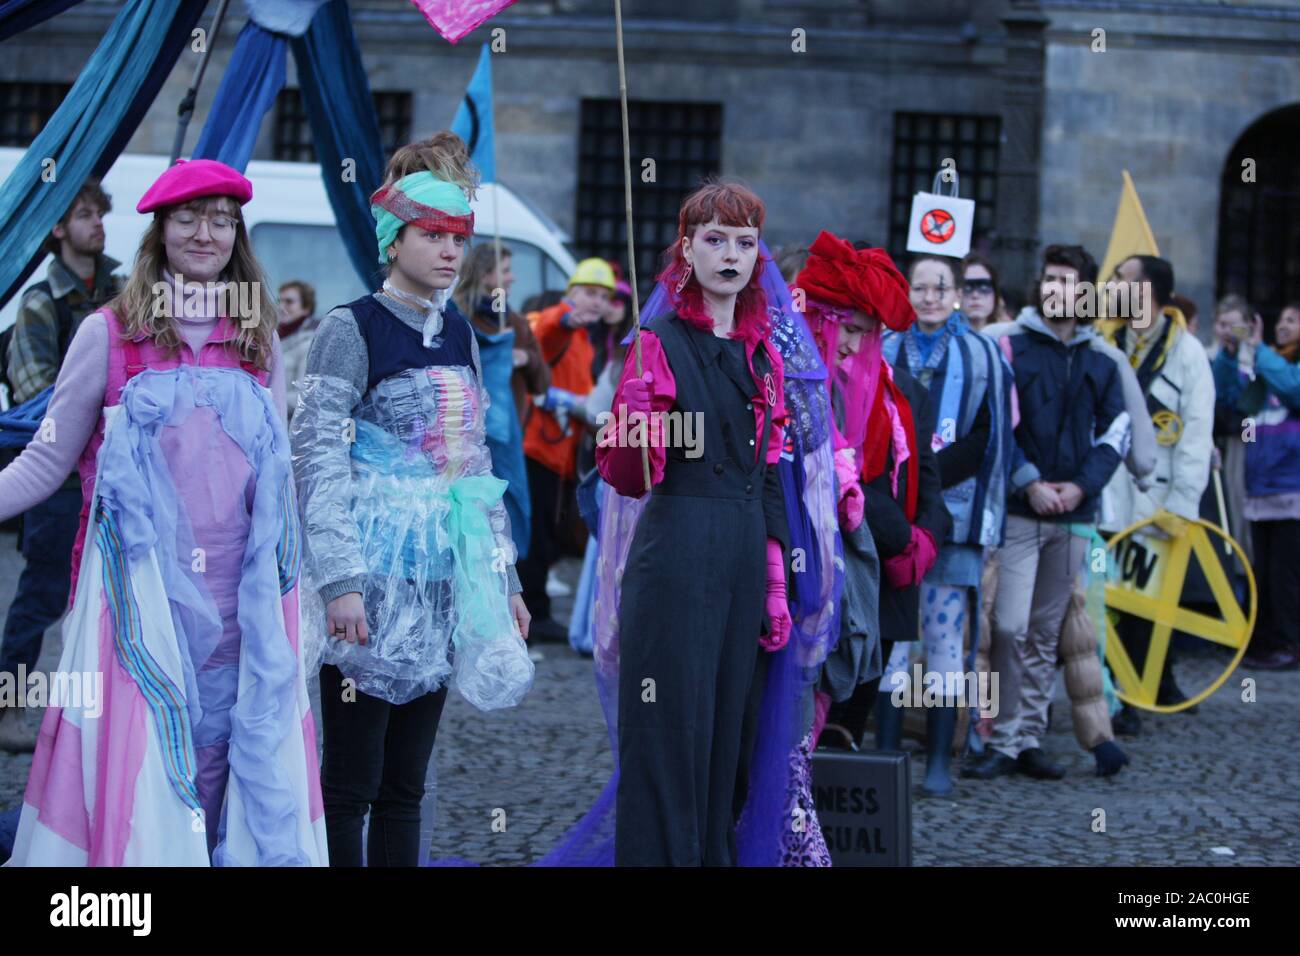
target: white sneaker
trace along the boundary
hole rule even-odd
[[[13,753],[32,753],[36,749],[37,732],[28,727],[22,710],[16,708],[6,707],[0,709],[0,749]]]

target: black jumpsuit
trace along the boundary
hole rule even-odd
[[[776,469],[765,466],[766,427],[757,435],[753,404],[772,365],[762,346],[755,350],[753,377],[746,366],[743,341],[718,338],[668,314],[645,325],[658,336],[676,382],[675,412],[703,413],[703,455],[691,459],[682,448],[667,448],[663,481],[654,487],[637,525],[622,580],[620,612],[619,763],[616,828],[616,864],[660,866],[733,865],[735,858],[734,825],[738,775],[747,763],[741,744],[764,618],[767,537],[775,537],[788,549],[788,532]]]

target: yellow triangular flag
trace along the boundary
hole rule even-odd
[[[1121,262],[1134,255],[1159,255],[1158,246],[1146,218],[1139,198],[1129,172],[1123,169],[1123,186],[1111,235],[1105,256],[1099,272],[1099,282],[1105,283],[1111,279],[1114,271]]]

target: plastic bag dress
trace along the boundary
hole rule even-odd
[[[310,374],[303,382],[301,406],[293,421],[293,445],[306,541],[304,569],[310,588],[304,617],[317,663],[333,663],[364,692],[398,705],[440,688],[451,678],[465,699],[483,711],[516,705],[531,687],[534,668],[509,608],[508,571],[517,556],[502,498],[508,483],[493,476],[484,432],[485,402],[471,369],[454,365],[406,370],[377,383],[360,402],[355,387],[343,379]],[[325,634],[325,613],[317,591],[326,584],[359,577],[369,636],[367,644],[344,642]]]

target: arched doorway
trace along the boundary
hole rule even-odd
[[[1300,103],[1273,111],[1253,123],[1237,141],[1227,158],[1223,172],[1218,236],[1217,295],[1236,293],[1246,296],[1271,324],[1284,303],[1300,299],[1300,164],[1297,160],[1296,144],[1300,142]],[[1243,162],[1254,160],[1254,182],[1243,181]]]

